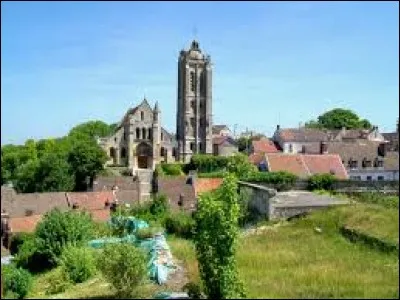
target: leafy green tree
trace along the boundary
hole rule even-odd
[[[36,187],[37,179],[36,173],[38,169],[39,163],[37,160],[30,160],[30,161],[26,163],[21,165],[17,168],[16,173],[15,187],[18,192],[27,193],[32,193],[36,191]]]
[[[38,167],[36,173],[36,192],[45,192],[68,191],[72,191],[75,185],[74,176],[71,167],[68,163],[65,158],[58,154],[50,152],[45,154],[39,161]]]
[[[237,187],[237,180],[234,175],[228,173],[225,178],[221,187],[214,192],[201,194],[198,204],[198,209],[195,215],[195,230],[194,239],[201,278],[204,284],[205,292],[209,299],[222,299],[240,297],[245,297],[243,285],[238,278],[235,256],[239,231],[238,220],[241,216],[240,205],[238,200]]]
[[[92,184],[94,178],[100,171],[104,169],[104,165],[107,159],[106,153],[97,144],[94,140],[87,139],[83,140],[76,141],[71,150],[68,156],[68,161],[71,166],[75,176],[75,190],[85,190],[87,187],[87,178],[91,179],[90,180],[90,184]]]
[[[71,129],[68,135],[70,137],[80,139],[84,138],[83,139],[87,138],[94,139],[97,137],[104,137],[108,136],[112,133],[113,127],[104,122],[97,120],[95,121],[89,121],[78,125]]]
[[[311,128],[331,129],[329,130],[337,129],[341,129],[344,127],[347,129],[370,129],[372,126],[370,122],[366,119],[362,119],[354,112],[350,110],[346,109],[339,108],[335,108],[335,109],[328,111],[323,114],[319,116],[317,121],[310,121],[306,123],[306,127]]]

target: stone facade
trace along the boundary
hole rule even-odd
[[[149,169],[154,170],[156,165],[162,161],[169,162],[174,161],[173,155],[175,154],[174,146],[175,140],[166,130],[161,127],[161,112],[156,102],[153,110],[145,98],[138,106],[128,110],[112,135],[106,138],[99,139],[100,146],[107,152],[109,159],[105,165],[114,165],[125,166],[131,169],[135,174],[138,169]]]
[[[182,50],[179,57],[178,68],[177,114],[177,119],[176,123],[178,148],[178,160],[184,162],[189,162],[192,155],[198,153],[203,153],[212,154],[212,78],[211,58],[202,53],[200,49],[197,41],[193,41],[188,51]]]

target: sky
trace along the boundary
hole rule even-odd
[[[108,123],[119,122],[127,109],[140,103],[145,95],[151,106],[158,100],[162,115],[162,124],[168,130],[175,133],[177,86],[177,64],[179,51],[190,46],[191,41],[196,37],[202,50],[211,56],[213,63],[213,124],[226,124],[238,133],[248,128],[271,136],[279,123],[283,127],[295,127],[331,109],[338,107],[350,109],[379,127],[380,132],[394,131],[399,113],[399,2],[135,2],[7,2],[1,1],[1,144],[22,144],[27,139],[55,138],[65,135],[75,125],[91,120],[101,120]]]

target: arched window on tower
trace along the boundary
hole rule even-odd
[[[151,140],[152,138],[152,128],[148,128],[148,139]]]
[[[190,73],[190,81],[191,91],[193,92],[195,91],[196,83],[195,73],[196,72],[192,71]]]
[[[140,139],[140,128],[136,128],[136,139]]]
[[[200,76],[200,94],[201,96],[205,96],[206,95],[205,80],[205,72],[202,72]]]
[[[142,128],[142,139],[146,139],[146,128]]]
[[[143,122],[144,118],[144,113],[145,112],[141,111],[141,119]]]

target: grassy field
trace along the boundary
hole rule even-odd
[[[315,212],[305,218],[283,223],[277,227],[270,227],[260,233],[241,237],[237,257],[240,277],[244,281],[247,291],[247,296],[253,298],[399,298],[399,264],[398,253],[385,253],[362,243],[353,243],[340,234],[339,227],[346,226],[380,239],[399,243],[399,218],[398,209],[386,204],[382,205],[375,201],[375,204],[365,203],[356,203],[351,205],[332,208]],[[43,291],[47,288],[46,274],[36,277],[35,289],[30,293],[30,298],[46,297],[57,298],[114,298],[113,293],[110,287],[99,275],[85,283],[69,287],[66,292],[53,296],[46,296]],[[191,241],[169,236],[168,241],[173,254],[185,268],[188,281],[199,282],[199,275],[194,246]],[[179,291],[184,284],[177,283],[163,288],[149,283],[142,290],[142,297],[150,298],[160,291]]]
[[[344,225],[355,226],[359,229],[377,237],[398,241],[399,228],[398,223],[399,218],[397,210],[375,205],[355,204],[350,206],[334,208],[314,213],[306,218],[266,231],[261,234],[243,237],[240,242],[237,258],[240,276],[245,283],[248,292],[247,297],[256,298],[398,298],[399,294],[398,276],[399,267],[397,255],[380,252],[365,245],[350,242],[339,233],[339,227]],[[199,276],[192,243],[188,241],[173,238],[170,243],[175,255],[184,261],[189,271],[191,280],[198,281]],[[318,233],[314,228],[320,228],[322,232]]]

